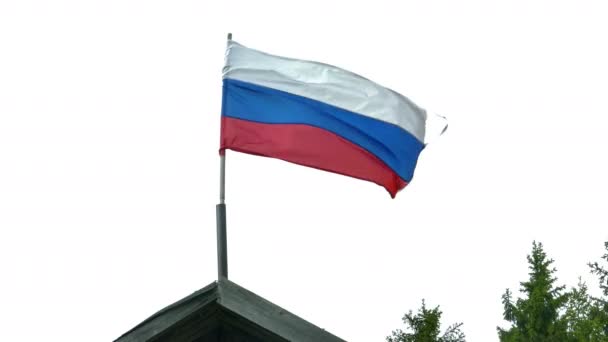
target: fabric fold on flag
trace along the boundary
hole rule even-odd
[[[226,149],[279,159],[372,182],[384,187],[393,197],[411,181],[419,155],[424,147],[426,112],[404,96],[348,71],[325,64],[275,56],[244,47],[236,42],[229,41],[223,75],[223,91],[220,154]]]

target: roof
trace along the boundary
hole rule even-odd
[[[161,310],[118,338],[115,342],[168,341],[176,342],[181,341],[220,341],[281,342],[285,341],[304,342],[343,342],[345,341],[291,313],[226,279],[214,282],[173,304]]]

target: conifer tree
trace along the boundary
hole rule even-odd
[[[597,302],[589,295],[587,285],[579,279],[578,286],[570,291],[563,316],[563,319],[566,323],[568,335],[568,341],[575,342],[608,342],[608,335],[604,332],[605,318],[605,314],[602,318],[601,309]]]
[[[605,242],[604,245],[606,250],[606,254],[601,257],[606,264],[605,266],[600,264],[599,262],[589,263],[589,267],[591,268],[591,273],[597,275],[599,278],[600,283],[600,287],[603,292],[605,299],[608,299],[608,242]]]
[[[407,327],[407,332],[400,329],[393,331],[391,336],[387,337],[387,342],[465,342],[465,335],[461,330],[462,323],[452,324],[442,335],[440,331],[440,322],[442,313],[438,306],[432,309],[427,309],[424,299],[422,305],[418,312],[415,315],[411,310],[402,318]]]
[[[603,333],[603,337],[608,341],[608,242],[604,242],[606,253],[601,257],[602,261],[590,263],[591,273],[597,275],[599,279],[599,286],[603,293],[603,297],[593,298],[594,302],[594,306],[592,310],[592,317],[601,324],[601,329]]]
[[[554,261],[548,258],[543,249],[542,243],[533,242],[532,253],[526,257],[529,264],[529,280],[521,283],[520,291],[524,297],[514,301],[511,292],[508,288],[502,298],[504,309],[503,318],[512,324],[508,329],[497,328],[500,342],[542,342],[567,341],[567,327],[565,321],[560,319],[560,310],[564,308],[568,298],[564,292],[564,286],[555,286],[557,280],[554,276],[556,269],[551,267]]]

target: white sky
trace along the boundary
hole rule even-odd
[[[420,105],[450,118],[450,130],[422,153],[413,182],[393,200],[377,185],[274,160],[230,152],[226,161],[230,279],[348,341],[380,341],[400,325],[403,314],[426,298],[430,305],[441,305],[446,323],[462,321],[469,341],[496,341],[496,325],[503,324],[500,297],[507,286],[515,290],[528,273],[525,259],[534,238],[543,242],[556,265],[560,282],[572,286],[581,275],[597,294],[597,280],[588,275],[586,262],[599,259],[608,236],[606,209],[608,186],[608,117],[608,8],[604,1],[368,1],[230,1],[214,4],[210,1],[0,1],[0,271],[0,341],[110,341],[155,312],[216,279],[215,205],[218,197],[218,156],[221,78],[226,32],[247,46],[290,57],[316,60],[344,67],[409,96]]]

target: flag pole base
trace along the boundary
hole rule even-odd
[[[218,280],[224,279],[228,278],[227,246],[226,221],[226,207],[225,203],[216,204],[217,235],[217,248],[218,270]]]

